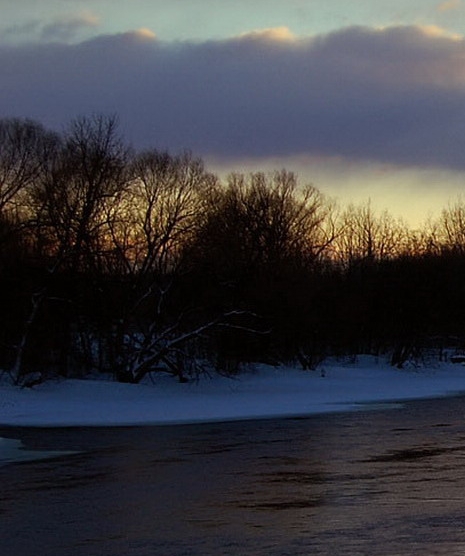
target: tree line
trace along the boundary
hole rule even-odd
[[[0,300],[3,317],[0,322],[0,368],[19,384],[54,376],[82,376],[93,372],[112,374],[119,381],[138,382],[155,371],[169,372],[183,381],[210,372],[236,373],[247,361],[296,362],[310,370],[329,355],[388,354],[398,367],[428,351],[463,345],[465,326],[465,205],[460,199],[444,209],[438,219],[415,231],[386,211],[377,213],[369,203],[341,207],[311,185],[303,186],[291,171],[233,173],[223,180],[206,169],[202,161],[188,152],[172,154],[154,149],[141,152],[132,150],[120,135],[116,117],[97,115],[74,119],[62,133],[54,133],[35,121],[24,119],[0,119]]]

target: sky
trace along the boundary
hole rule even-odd
[[[30,117],[58,131],[75,117],[97,113],[118,114],[123,135],[136,149],[155,148],[178,152],[186,148],[205,160],[207,167],[217,172],[287,169],[296,171],[302,183],[310,183],[343,203],[370,200],[375,208],[387,208],[416,227],[461,195],[465,184],[465,0],[183,0],[0,0],[0,117]]]

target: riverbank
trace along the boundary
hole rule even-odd
[[[465,392],[465,366],[446,363],[402,370],[394,369],[378,358],[362,356],[353,364],[332,363],[323,366],[317,371],[303,371],[286,367],[254,366],[235,378],[216,376],[185,384],[178,383],[172,377],[159,375],[143,384],[135,385],[122,384],[106,380],[66,380],[52,381],[27,389],[20,389],[4,382],[0,384],[0,426],[109,426],[170,424],[280,417],[355,410],[362,405],[452,395]]]

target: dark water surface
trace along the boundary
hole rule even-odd
[[[259,421],[167,427],[126,428],[0,429],[0,437],[20,439],[28,450],[66,450],[80,453],[46,460],[11,463],[0,467],[0,556],[31,556],[266,555],[447,555],[465,555],[465,397],[410,403],[401,408],[336,414],[299,419]]]

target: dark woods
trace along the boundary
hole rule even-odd
[[[119,135],[115,118],[99,116],[76,119],[60,136],[29,120],[0,120],[0,130],[0,368],[19,384],[56,376],[81,376],[93,372],[110,373],[119,381],[137,382],[154,371],[168,372],[183,380],[213,371],[235,373],[247,361],[292,361],[313,369],[325,356],[364,353],[387,353],[398,366],[430,349],[461,344],[465,331],[465,205],[459,203],[444,210],[438,221],[415,233],[387,213],[376,214],[368,204],[340,209],[313,187],[300,187],[294,174],[284,171],[271,174],[230,175],[225,184],[205,169],[202,161],[187,153],[175,155],[157,151],[132,152]]]

